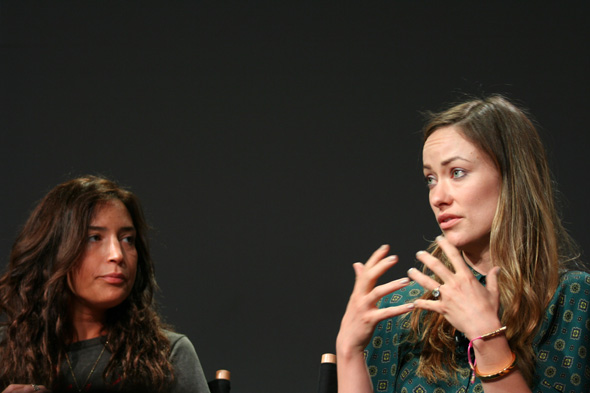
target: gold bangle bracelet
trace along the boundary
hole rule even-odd
[[[476,365],[473,371],[475,371],[475,375],[483,381],[489,381],[498,379],[508,374],[515,369],[516,365],[516,354],[512,351],[512,359],[509,365],[497,372],[485,375],[481,375]]]

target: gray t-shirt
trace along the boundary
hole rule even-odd
[[[70,344],[67,350],[78,386],[85,392],[118,391],[121,384],[121,380],[116,380],[111,384],[107,385],[103,379],[102,374],[110,358],[111,354],[107,349],[100,355],[104,348],[105,337],[99,337]],[[209,389],[197,354],[190,340],[184,335],[167,331],[164,331],[170,341],[171,347],[170,360],[174,369],[175,380],[168,393],[209,393]],[[64,392],[79,392],[68,364],[65,360],[62,366],[62,371],[65,381]],[[96,367],[90,376],[90,373],[96,362]]]

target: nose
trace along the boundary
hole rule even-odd
[[[108,246],[108,259],[110,262],[114,262],[118,264],[122,263],[124,259],[124,254],[119,240],[116,236],[110,239]]]
[[[440,209],[446,205],[450,205],[452,201],[451,191],[449,186],[445,180],[440,180],[435,186],[430,189],[429,197],[431,206],[433,209],[436,208]]]

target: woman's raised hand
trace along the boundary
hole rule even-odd
[[[433,311],[442,315],[457,329],[462,332],[470,339],[502,327],[498,315],[499,305],[498,276],[500,268],[496,267],[492,268],[487,274],[485,287],[476,279],[464,260],[459,250],[443,237],[439,235],[437,242],[453,266],[455,272],[450,271],[442,262],[427,252],[422,251],[417,254],[417,259],[424,263],[442,282],[442,284],[429,277],[416,269],[408,270],[408,276],[419,284],[426,290],[438,289],[440,295],[434,300],[417,299],[414,303],[416,308]]]
[[[410,280],[405,278],[389,282],[383,285],[375,286],[378,279],[399,260],[397,256],[387,256],[389,245],[384,245],[375,251],[365,264],[358,262],[353,265],[356,276],[355,284],[343,318],[337,340],[337,351],[344,352],[349,354],[362,352],[368,343],[378,322],[382,320],[408,312],[413,308],[412,304],[378,309],[376,305],[379,299],[388,294],[407,286]]]

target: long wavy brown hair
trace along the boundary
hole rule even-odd
[[[150,256],[147,233],[148,228],[138,199],[133,193],[104,178],[89,176],[68,181],[55,187],[36,206],[16,239],[12,248],[7,269],[0,279],[0,313],[2,317],[2,339],[0,343],[0,384],[3,388],[12,383],[35,383],[59,388],[62,374],[61,366],[67,346],[71,341],[73,334],[68,305],[73,295],[67,280],[68,275],[77,265],[84,250],[88,229],[97,205],[113,199],[120,200],[128,209],[137,233],[136,246],[138,257],[136,279],[130,295],[123,303],[107,311],[105,329],[108,333],[108,347],[112,355],[103,375],[107,382],[120,377],[124,387],[146,387],[150,391],[163,390],[174,379],[172,367],[168,359],[171,345],[162,330],[164,326],[155,310],[153,297],[157,287],[155,279],[153,262]]]
[[[430,120],[423,129],[423,142],[438,129],[448,126],[455,126],[460,133],[491,158],[501,175],[501,191],[490,234],[490,252],[492,263],[501,268],[499,279],[500,303],[500,316],[502,324],[507,326],[506,335],[511,348],[517,355],[519,369],[530,385],[534,377],[535,355],[531,344],[544,315],[545,310],[558,285],[560,269],[578,256],[575,244],[563,226],[557,211],[552,181],[545,151],[537,131],[526,113],[499,95],[460,104],[440,113],[431,114]],[[416,310],[410,316],[413,333],[411,339],[422,342],[423,346],[418,372],[430,380],[453,380],[461,370],[455,358],[455,329],[441,314]],[[435,242],[428,249],[451,269],[451,264]],[[426,293],[423,298],[431,298],[431,293]]]

